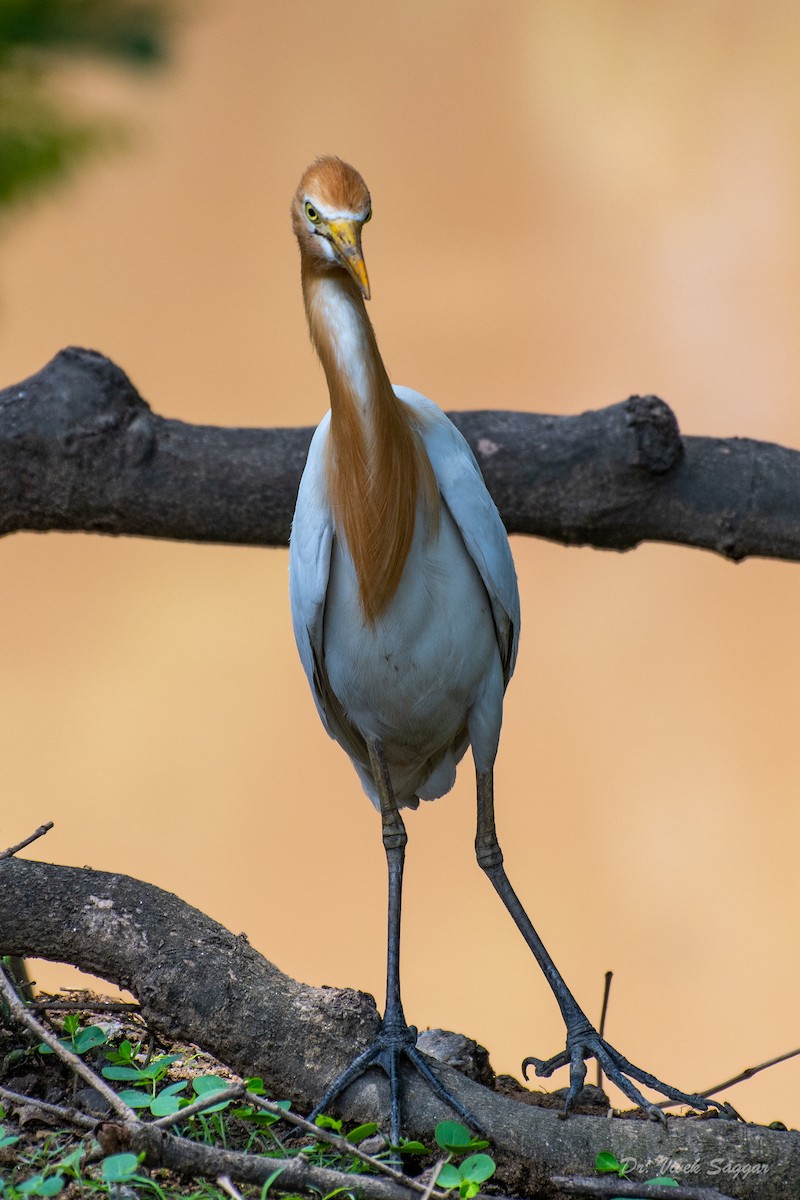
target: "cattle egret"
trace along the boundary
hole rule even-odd
[[[416,1031],[406,1023],[401,1000],[399,962],[402,874],[407,837],[400,810],[444,795],[454,784],[457,763],[470,745],[477,775],[477,858],[513,918],[554,992],[566,1025],[566,1048],[549,1060],[525,1059],[545,1078],[563,1064],[571,1068],[567,1110],[583,1086],[588,1056],[597,1058],[608,1078],[649,1115],[661,1115],[635,1085],[643,1083],[675,1101],[706,1109],[709,1102],[670,1087],[629,1062],[601,1038],[567,988],[507,879],[495,830],[493,780],[505,689],[514,669],[520,623],[517,580],[505,530],[467,442],[438,407],[419,393],[391,385],[364,305],[371,293],[361,246],[362,227],[372,216],[370,194],[360,174],[336,157],[321,157],[305,171],[292,202],[292,219],[301,254],[302,291],[311,338],[327,377],[331,407],[314,434],[299,490],[290,546],[290,592],[294,634],[323,726],[350,756],[364,789],[380,813],[388,871],[388,938],[386,1008],[378,1037],[329,1088],[312,1115],[316,1115],[371,1064],[382,1067],[390,1079],[390,1138],[396,1146],[400,1132],[399,1060],[405,1055],[438,1095],[474,1127],[480,1124],[444,1087],[416,1047]]]

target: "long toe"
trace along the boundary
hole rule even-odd
[[[717,1103],[697,1094],[686,1093],[662,1081],[655,1076],[631,1063],[592,1028],[584,1029],[574,1036],[568,1032],[566,1049],[546,1060],[530,1057],[523,1060],[522,1069],[526,1080],[528,1067],[532,1065],[538,1077],[547,1078],[558,1068],[570,1064],[570,1081],[565,1110],[569,1110],[583,1086],[586,1073],[585,1060],[593,1057],[599,1062],[606,1077],[649,1117],[663,1122],[665,1118],[663,1111],[645,1098],[637,1084],[650,1088],[673,1102],[706,1111]]]
[[[463,1104],[445,1087],[416,1046],[416,1031],[407,1026],[401,1027],[394,1023],[390,1026],[382,1027],[375,1041],[354,1060],[334,1081],[308,1117],[312,1121],[329,1107],[342,1092],[372,1067],[378,1067],[388,1076],[390,1092],[390,1140],[393,1147],[399,1144],[401,1129],[401,1086],[400,1064],[403,1057],[407,1058],[433,1092],[476,1132],[484,1133],[483,1126]]]

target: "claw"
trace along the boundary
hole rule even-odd
[[[649,1118],[666,1124],[666,1115],[663,1110],[648,1101],[636,1085],[636,1081],[660,1093],[672,1101],[705,1111],[714,1106],[720,1107],[717,1102],[698,1095],[685,1093],[664,1083],[654,1076],[631,1063],[591,1027],[574,1034],[568,1030],[566,1048],[546,1061],[528,1056],[522,1063],[523,1078],[528,1079],[528,1069],[531,1065],[539,1078],[549,1078],[557,1068],[570,1065],[570,1080],[564,1112],[566,1116],[583,1087],[586,1074],[585,1059],[593,1057],[599,1062],[607,1079],[618,1087]]]
[[[485,1134],[485,1128],[463,1104],[452,1094],[438,1078],[416,1046],[417,1030],[413,1027],[392,1022],[389,1026],[382,1026],[375,1041],[352,1062],[334,1081],[308,1118],[312,1122],[353,1082],[373,1066],[379,1066],[388,1077],[390,1088],[390,1142],[395,1147],[399,1144],[401,1123],[400,1100],[401,1085],[399,1068],[401,1058],[405,1057],[437,1096],[445,1103],[469,1126],[480,1134]]]
[[[565,1050],[546,1060],[530,1056],[525,1058],[522,1063],[523,1078],[528,1081],[528,1066],[533,1066],[537,1077],[548,1078],[559,1068],[567,1065],[570,1061],[569,1053]]]

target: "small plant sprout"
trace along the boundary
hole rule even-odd
[[[437,1185],[445,1189],[458,1188],[459,1196],[464,1200],[469,1200],[478,1195],[481,1185],[495,1173],[496,1165],[490,1156],[481,1153],[467,1157],[460,1165],[445,1163],[440,1170],[437,1180]]]
[[[105,1079],[116,1081],[125,1081],[133,1083],[134,1087],[121,1092],[119,1097],[133,1109],[150,1108],[158,1096],[158,1084],[166,1075],[171,1065],[181,1059],[178,1054],[159,1056],[144,1066],[132,1065],[126,1066],[112,1065],[103,1068],[101,1073]],[[181,1081],[179,1085],[170,1085],[165,1091],[172,1095],[186,1085],[186,1081]],[[168,1115],[165,1111],[157,1115]]]
[[[78,1055],[82,1055],[91,1049],[108,1043],[108,1036],[106,1031],[99,1026],[93,1025],[81,1028],[79,1016],[73,1012],[65,1016],[63,1026],[64,1036],[58,1039],[61,1045]],[[44,1043],[40,1043],[38,1049],[41,1054],[52,1054],[53,1050]]]
[[[595,1168],[599,1173],[604,1174],[616,1173],[621,1178],[625,1178],[630,1171],[631,1167],[630,1163],[626,1161],[620,1162],[612,1152],[608,1151],[602,1151],[596,1156],[595,1163]]]
[[[481,1185],[494,1174],[496,1167],[494,1160],[487,1154],[479,1153],[472,1153],[459,1164],[448,1161],[441,1167],[436,1181],[438,1186],[446,1190],[457,1188],[461,1200],[470,1200],[479,1194]],[[435,1140],[440,1147],[448,1152],[449,1158],[465,1154],[469,1151],[481,1150],[488,1146],[489,1142],[472,1136],[467,1128],[458,1122],[446,1121],[438,1124],[435,1131]]]

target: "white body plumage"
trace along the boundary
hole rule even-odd
[[[400,387],[394,394],[414,411],[441,496],[441,515],[438,533],[425,527],[423,506],[419,504],[413,540],[398,588],[385,612],[371,625],[360,612],[356,574],[346,546],[337,537],[327,493],[325,462],[331,414],[327,414],[314,435],[298,496],[290,546],[290,591],[293,626],[302,662],[325,728],[349,752],[367,794],[380,806],[362,739],[379,739],[383,745],[398,805],[416,806],[418,798],[435,799],[453,786],[457,763],[470,743],[478,769],[489,770],[494,760],[501,727],[504,690],[514,666],[519,625],[519,602],[515,570],[505,530],[467,442],[440,409],[424,396]],[[346,337],[339,346],[346,361],[353,339]]]

